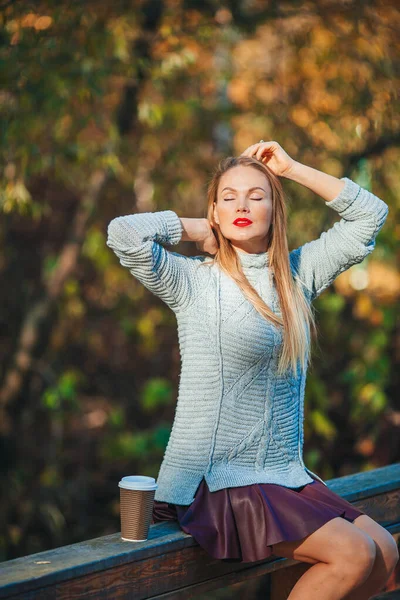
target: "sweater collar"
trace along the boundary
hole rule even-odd
[[[269,251],[258,253],[247,253],[243,251],[237,250],[236,251],[240,261],[243,268],[253,268],[260,269],[265,267],[269,265]]]

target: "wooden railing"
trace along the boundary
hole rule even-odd
[[[212,590],[237,584],[226,597],[233,598],[243,584],[243,591],[238,597],[284,600],[297,580],[312,565],[288,559],[273,557],[267,560],[247,564],[229,563],[212,559],[191,536],[184,533],[176,521],[151,524],[148,541],[139,543],[123,542],[117,533],[7,561],[0,563],[0,598],[53,600],[70,599],[163,599],[188,599],[203,594],[205,598],[213,598]],[[398,541],[400,530],[400,462],[386,467],[326,481],[333,491],[364,511],[388,530]],[[399,592],[392,592],[387,598],[400,597]]]

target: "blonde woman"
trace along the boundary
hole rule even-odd
[[[181,218],[172,210],[127,215],[113,219],[109,225],[107,243],[130,273],[176,313],[181,361],[179,391],[172,430],[158,474],[152,522],[174,519],[214,558],[227,561],[254,562],[274,554],[313,564],[294,586],[289,599],[340,599],[352,592],[352,600],[365,599],[382,588],[399,560],[394,538],[374,520],[329,489],[326,483],[303,464],[304,396],[311,332],[316,333],[312,302],[342,272],[364,259],[375,248],[375,239],[389,212],[386,203],[348,178],[339,179],[293,160],[276,141],[262,141],[247,148],[241,156],[227,158],[219,163],[208,186],[207,218]],[[291,179],[319,194],[342,218],[318,238],[292,251],[288,250],[286,204],[279,177]],[[206,255],[187,257],[164,247],[192,240]]]

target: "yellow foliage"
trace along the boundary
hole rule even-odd
[[[269,104],[276,100],[278,94],[278,90],[277,86],[262,81],[255,84],[254,94],[262,103]]]
[[[317,434],[318,434],[325,438],[330,440],[334,439],[337,433],[336,429],[332,422],[328,418],[325,413],[319,410],[313,410],[310,415],[310,419]]]
[[[222,25],[226,25],[227,23],[231,22],[232,18],[232,14],[230,10],[226,8],[221,8],[216,11],[214,19]]]
[[[386,262],[370,259],[367,265],[355,265],[337,277],[334,283],[335,288],[337,292],[345,296],[351,297],[358,294],[354,309],[355,313],[358,318],[368,318],[375,322],[381,318],[377,313],[373,312],[375,303],[391,305],[396,303],[400,297],[400,274],[395,267]]]
[[[373,440],[369,437],[367,438],[361,439],[356,443],[355,448],[358,453],[364,456],[370,456],[374,453],[375,449],[375,444]]]
[[[393,304],[400,299],[400,274],[396,268],[390,264],[382,261],[370,261],[368,265],[369,281],[368,290],[371,295],[375,297],[378,303]]]
[[[354,314],[357,318],[362,319],[368,318],[373,308],[372,300],[368,295],[364,293],[360,293],[357,297],[353,310]]]
[[[329,31],[330,30],[322,29],[316,27],[312,32],[311,39],[312,37],[312,43],[314,47],[320,48],[324,50],[327,50],[333,47],[337,44],[337,38],[334,33]]]
[[[231,102],[243,108],[247,108],[249,105],[249,100],[250,88],[249,86],[250,82],[246,82],[240,79],[236,79],[231,81],[228,85],[227,90],[227,94]]]
[[[53,21],[53,19],[49,16],[42,16],[35,20],[34,28],[37,30],[44,30],[48,28],[52,25]]]
[[[84,316],[86,313],[86,305],[77,297],[70,297],[65,304],[65,315],[71,318],[76,318]]]
[[[341,148],[341,140],[340,136],[336,132],[332,130],[328,123],[321,121],[317,121],[310,126],[309,132],[312,136],[316,144],[323,146],[331,150],[337,150]]]
[[[28,13],[22,17],[20,21],[20,23],[21,27],[25,28],[30,27],[34,27],[37,17],[38,16],[34,13]]]
[[[359,401],[364,404],[368,404],[376,393],[380,390],[379,389],[374,383],[368,383],[362,387],[359,396]]]
[[[295,124],[302,128],[308,127],[312,121],[312,115],[309,109],[305,106],[297,105],[292,108],[290,113],[292,119]]]
[[[22,16],[19,23],[22,28],[26,28],[33,27],[38,31],[48,29],[53,23],[53,18],[47,15],[40,16],[34,13],[27,13],[26,15]]]

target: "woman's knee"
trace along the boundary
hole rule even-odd
[[[383,579],[389,578],[399,561],[399,551],[394,537],[384,528],[376,522],[366,515],[362,515],[354,521],[354,525],[366,533],[375,541],[377,554],[377,563],[379,566]]]
[[[380,556],[380,561],[383,566],[383,577],[387,580],[390,576],[396,567],[399,561],[399,551],[395,540],[389,532],[384,540],[379,540],[379,542],[376,542],[377,546],[377,551]]]
[[[373,569],[377,554],[377,548],[374,540],[367,534],[360,531],[349,537],[343,545],[341,553],[336,558],[335,565],[339,573],[352,579],[358,585],[365,581],[371,573]]]

